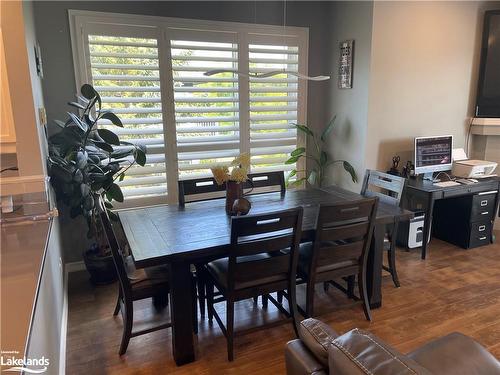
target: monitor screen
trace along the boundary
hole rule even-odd
[[[450,169],[452,161],[452,136],[440,136],[436,137],[423,137],[415,139],[415,168],[417,173],[429,171],[440,171]]]

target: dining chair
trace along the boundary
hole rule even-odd
[[[316,283],[334,283],[335,279],[348,278],[348,296],[353,298],[354,279],[358,275],[359,296],[362,300],[364,312],[367,320],[371,321],[371,313],[367,295],[366,278],[367,261],[372,237],[378,203],[378,197],[361,199],[356,201],[343,202],[325,205],[320,205],[317,220],[317,226],[313,242],[301,244],[298,268],[298,276],[306,285],[306,310],[301,312],[307,317],[314,317],[314,307],[315,287]]]
[[[361,195],[368,197],[378,197],[382,202],[399,207],[404,189],[406,180],[405,178],[381,172],[367,169],[365,174],[361,191]],[[396,245],[399,220],[395,217],[394,222],[386,228],[384,239],[384,250],[387,251],[387,260],[388,266],[383,265],[383,269],[390,273],[395,287],[400,287],[400,284],[397,272],[396,263]]]
[[[108,244],[110,248],[118,276],[119,282],[119,290],[117,302],[113,315],[116,316],[120,312],[122,313],[123,323],[123,331],[121,343],[119,351],[120,356],[126,353],[131,338],[159,330],[168,328],[172,326],[171,322],[165,323],[149,328],[132,332],[134,311],[133,302],[152,297],[154,306],[158,310],[168,306],[169,284],[169,277],[168,268],[164,266],[151,267],[143,269],[135,269],[129,260],[123,254],[106,210],[100,213],[100,218]],[[195,330],[197,334],[197,318],[196,301],[193,301],[193,319]]]
[[[225,185],[218,185],[213,177],[205,177],[207,178],[189,179],[178,181],[178,202],[180,207],[185,207],[185,203],[221,198],[225,196]],[[244,189],[248,189],[246,193],[251,195],[269,192],[279,191],[283,197],[286,191],[284,172],[282,171],[252,173],[248,174],[248,180],[244,185]],[[205,284],[204,265],[196,264],[195,269],[196,279],[198,294],[200,313],[201,317],[205,317],[205,311],[206,293],[204,285]],[[263,296],[262,301],[263,305],[267,307],[267,298]],[[257,297],[253,300],[257,303]]]
[[[216,260],[207,264],[208,275],[207,288],[208,316],[211,323],[214,317],[227,340],[228,361],[232,361],[234,357],[233,348],[234,334],[241,335],[264,327],[255,327],[235,333],[234,326],[234,304],[238,301],[262,295],[266,296],[287,318],[273,323],[271,325],[292,321],[296,334],[296,298],[295,294],[296,272],[298,257],[298,251],[301,235],[303,209],[300,207],[292,209],[256,215],[233,217],[231,221],[231,245],[229,253],[229,257]],[[283,305],[277,302],[269,293],[285,290],[291,291],[287,294],[289,308],[286,310]],[[226,301],[226,326],[215,309],[213,304]],[[220,292],[222,296],[214,299],[214,285]],[[284,248],[289,251],[283,252]]]

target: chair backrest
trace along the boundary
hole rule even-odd
[[[295,280],[301,234],[303,211],[302,207],[257,215],[233,217],[231,221],[231,248],[229,256],[228,275],[228,290],[234,289],[234,282],[245,282],[260,278],[264,278],[279,275],[286,276],[287,280]],[[272,257],[253,261],[245,258],[245,262],[239,262],[241,257],[271,253]]]
[[[218,198],[224,197],[226,188],[225,185],[218,185],[213,177],[186,180],[182,180],[178,181],[179,193],[179,206],[183,207],[185,203],[208,200]],[[255,194],[279,190],[283,196],[285,193],[285,180],[283,171],[276,172],[249,173],[249,180],[243,186],[244,189],[252,189],[246,193]],[[271,189],[265,189],[269,187]]]
[[[361,195],[368,197],[379,197],[380,201],[382,202],[399,206],[400,204],[406,180],[405,178],[373,170],[366,170],[361,191]]]
[[[101,212],[99,217],[107,240],[110,247],[113,259],[117,272],[120,284],[125,297],[129,297],[129,293],[131,293],[131,284],[127,272],[125,261],[123,254],[107,212],[105,210]]]
[[[346,202],[324,205],[320,205],[317,221],[317,225],[310,264],[311,270],[311,274],[316,272],[317,268],[335,264],[358,262],[357,264],[365,266],[373,232],[378,202],[378,197],[361,199],[356,201]]]
[[[249,181],[245,184],[244,188],[255,188],[249,194],[256,194],[268,192],[273,191],[280,191],[282,196],[285,194],[286,190],[284,172],[282,171],[273,171],[275,172],[270,172],[252,173],[248,175]]]
[[[178,181],[179,201],[180,207],[184,206],[186,202],[190,202],[206,200],[223,197],[226,189],[224,185],[218,185],[213,177],[206,177],[208,178],[203,178]]]

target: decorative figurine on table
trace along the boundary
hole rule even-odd
[[[406,165],[403,168],[402,172],[402,176],[406,178],[409,178],[414,175],[414,166],[412,162],[413,161],[407,161]]]
[[[397,155],[392,158],[392,166],[388,172],[387,173],[392,175],[399,176],[400,176],[400,173],[398,167],[401,159],[400,156]]]

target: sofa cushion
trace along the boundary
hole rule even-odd
[[[408,356],[429,370],[433,373],[443,375],[451,374],[456,375],[478,375],[482,374],[495,375],[500,375],[500,363],[496,358],[477,342],[470,338],[460,333],[453,333],[437,339],[408,354]]]
[[[430,372],[411,359],[400,353],[375,336],[367,332],[358,329],[354,329],[333,340],[329,348],[329,369],[331,374],[343,374],[356,375],[360,374],[369,375],[430,375]]]
[[[332,342],[338,335],[331,327],[320,321],[312,318],[302,320],[299,326],[299,336],[305,345],[324,366],[328,366],[328,348]]]
[[[286,346],[285,351],[286,375],[326,375],[328,370],[308,349],[301,340],[296,339],[288,342]]]

